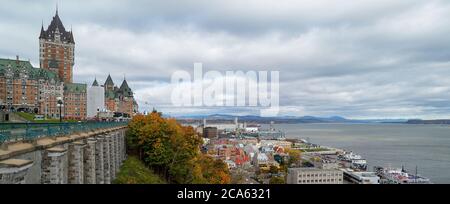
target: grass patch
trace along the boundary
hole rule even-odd
[[[30,121],[34,121],[34,114],[27,113],[23,112],[17,112],[16,114],[18,115],[26,120]]]
[[[17,115],[30,122],[35,123],[59,123],[60,121],[59,119],[55,119],[39,120],[35,120],[35,114],[28,113],[22,112],[16,112]],[[71,123],[78,122],[77,120],[63,120],[63,122],[67,122]]]
[[[301,151],[306,152],[318,152],[327,151],[331,151],[329,149],[325,148],[312,148],[310,149],[305,149]]]
[[[151,170],[146,167],[137,157],[133,156],[129,156],[120,169],[118,173],[117,178],[112,182],[115,184],[166,184],[167,182],[161,178]]]

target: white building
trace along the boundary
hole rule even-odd
[[[246,153],[249,154],[253,153],[254,154],[259,152],[258,147],[256,145],[250,144],[248,144],[243,148]]]
[[[261,140],[260,142],[261,146],[280,146],[284,148],[284,149],[288,149],[292,148],[293,143],[288,141],[280,140]]]
[[[259,129],[258,127],[245,127],[244,130],[245,128],[245,132],[250,133],[256,133],[260,130]]]
[[[313,161],[314,167],[316,167],[322,169],[336,169],[340,166],[339,165],[337,162],[329,160],[321,159]]]
[[[264,165],[268,165],[269,161],[269,159],[267,155],[263,153],[255,153],[253,157],[253,164],[256,166]]]
[[[88,90],[87,95],[87,116],[88,118],[92,118],[96,117],[98,112],[103,111],[105,108],[105,95],[104,88],[100,86],[99,85],[97,81],[96,79]]]
[[[234,131],[236,129],[236,125],[234,124],[214,124],[210,123],[205,127],[211,127],[215,128],[214,127],[218,129],[219,130]]]
[[[380,177],[377,176],[375,172],[356,172],[350,169],[345,169],[343,170],[344,174],[344,178],[351,183],[358,184],[380,184]]]
[[[288,168],[287,184],[343,184],[343,171],[335,169],[328,169],[308,168],[290,168],[289,170]]]

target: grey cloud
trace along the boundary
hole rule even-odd
[[[102,82],[110,72],[119,86],[124,74],[135,91],[144,110],[159,106],[164,110],[189,114],[202,113],[258,113],[257,109],[225,108],[171,109],[167,98],[169,77],[176,70],[192,71],[194,62],[203,62],[205,70],[280,70],[282,114],[307,115],[339,115],[358,118],[389,117],[405,117],[444,118],[450,116],[450,79],[450,37],[450,2],[443,0],[406,0],[392,1],[388,0],[338,1],[263,1],[259,0],[241,1],[132,1],[81,0],[59,2],[60,15],[67,28],[73,27],[76,43],[75,80],[90,84],[95,75]],[[14,58],[16,54],[38,66],[38,37],[41,20],[47,25],[54,14],[55,4],[53,0],[39,1],[23,0],[3,2],[0,11],[0,57]]]

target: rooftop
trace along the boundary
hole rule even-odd
[[[76,83],[66,83],[64,86],[64,91],[75,93],[86,93],[87,86],[86,84]]]
[[[18,78],[20,77],[20,73],[24,73],[27,74],[30,79],[54,79],[55,81],[59,81],[59,78],[56,73],[43,69],[33,67],[30,61],[26,61],[18,59],[18,56],[17,59],[8,59],[0,58],[0,76],[4,76],[7,72],[11,71],[13,75],[13,78]]]
[[[56,9],[56,13],[46,31],[42,25],[40,34],[39,39],[54,40],[57,33],[60,35],[60,40],[67,43],[70,43],[75,44],[74,39],[72,31],[66,31],[66,30],[59,16],[58,11]]]

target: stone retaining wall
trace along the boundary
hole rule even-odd
[[[42,138],[32,143],[20,143],[8,144],[7,148],[0,150],[0,184],[104,184],[108,184],[112,183],[119,169],[126,157],[125,128],[114,128],[106,130],[55,138]]]

